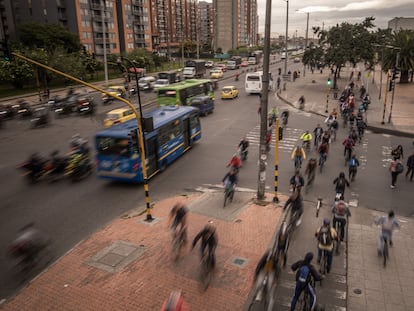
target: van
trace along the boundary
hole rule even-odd
[[[107,128],[117,124],[122,123],[135,118],[135,114],[131,108],[119,108],[110,111],[106,114],[106,118],[104,120],[104,127]]]
[[[263,72],[261,71],[256,71],[258,72],[248,73],[246,74],[245,83],[245,92],[248,94],[259,94],[262,92],[263,76]],[[271,73],[269,73],[269,82],[268,89],[269,91],[273,89],[273,82],[274,84],[273,78]]]
[[[215,107],[214,102],[215,101],[210,98],[210,96],[198,96],[191,98],[190,102],[189,102],[191,106],[198,108],[199,110],[200,115],[204,115],[204,116],[210,113],[212,113]]]
[[[149,76],[141,78],[138,81],[138,83],[140,90],[145,90],[143,91],[152,90],[154,87],[155,81],[156,81],[155,77]]]

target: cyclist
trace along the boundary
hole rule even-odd
[[[322,157],[325,162],[327,160],[327,156],[329,151],[329,145],[328,143],[324,141],[319,147],[318,150],[318,152],[320,156],[318,165],[320,166],[322,162]]]
[[[388,216],[382,216],[378,218],[375,222],[377,225],[381,225],[381,230],[378,242],[378,256],[382,256],[383,239],[386,238],[389,242],[390,246],[393,246],[392,235],[394,229],[396,228],[400,229],[400,224],[395,218],[395,214],[393,210],[389,210]]]
[[[331,130],[330,129],[326,130],[323,134],[322,139],[322,143],[325,143],[329,145],[331,137]]]
[[[338,222],[341,223],[341,231],[337,233],[341,242],[344,240],[345,228],[347,220],[347,218],[351,216],[351,214],[347,203],[341,199],[334,198],[336,199],[332,208],[333,218],[333,226],[335,229]]]
[[[271,248],[264,253],[264,254],[259,261],[256,267],[254,276],[255,292],[263,282],[267,273],[268,278],[268,282],[273,286],[276,278],[277,256],[277,252],[274,252]]]
[[[345,189],[346,186],[349,187],[349,182],[346,178],[344,172],[340,172],[339,176],[338,177],[334,179],[333,183],[335,186],[336,193],[340,193],[342,197],[344,197]]]
[[[348,163],[349,169],[349,179],[351,182],[354,181],[357,173],[357,168],[358,168],[360,164],[354,153]]]
[[[302,161],[306,159],[306,154],[303,148],[299,145],[297,145],[292,152],[291,157],[292,160],[294,160],[295,168],[301,168],[302,162]]]
[[[291,302],[291,311],[294,311],[297,303],[301,294],[303,290],[308,291],[311,299],[311,310],[315,310],[316,302],[316,295],[315,290],[312,286],[311,282],[311,276],[316,281],[321,281],[323,278],[323,276],[319,274],[315,268],[311,263],[314,256],[312,252],[308,252],[303,259],[296,262],[291,266],[292,271],[297,271],[295,279],[296,279],[295,292]]]
[[[236,172],[238,172],[242,165],[242,162],[238,153],[235,153],[232,157],[228,164],[227,163],[227,167],[233,168]]]
[[[314,181],[316,168],[317,166],[317,161],[315,158],[311,158],[308,163],[305,170],[305,175],[307,175],[307,184],[308,186]]]
[[[174,236],[177,234],[182,237],[183,242],[186,243],[187,241],[187,225],[188,213],[188,209],[184,204],[183,202],[177,202],[173,207],[170,212],[169,219],[170,217],[170,223],[172,222],[171,226]]]
[[[349,123],[351,127],[354,126],[356,119],[355,113],[353,112],[352,111],[349,117]]]
[[[350,159],[352,154],[353,148],[355,146],[355,142],[352,138],[350,134],[343,142],[344,150],[344,156],[346,156],[348,152],[348,157],[346,158]]]
[[[350,131],[350,136],[351,138],[354,142],[355,144],[357,141],[359,136],[356,128],[352,128],[351,133]]]
[[[336,135],[339,125],[338,121],[336,120],[338,119],[334,119],[331,123],[329,127],[330,133],[331,131],[331,135],[333,138],[335,142],[336,139]]]
[[[241,159],[246,160],[247,158],[249,145],[249,141],[247,137],[245,135],[241,140],[238,146],[240,151],[241,157]]]
[[[173,291],[170,295],[167,301],[166,300],[161,308],[161,311],[187,311],[190,309],[189,308],[185,301],[184,301],[180,291]]]
[[[303,110],[305,105],[305,99],[303,95],[299,98],[298,102],[299,106],[300,107],[298,108]]]
[[[222,181],[224,184],[226,188],[231,186],[234,190],[234,188],[238,182],[238,178],[236,169],[235,168],[231,168],[229,172],[223,177]]]
[[[314,146],[317,148],[321,141],[322,137],[322,136],[324,132],[323,128],[321,127],[319,122],[313,131],[314,135]]]
[[[302,220],[303,208],[302,198],[299,191],[294,191],[286,202],[283,209],[285,210],[289,205],[290,207],[290,218],[292,221],[292,216],[296,213],[297,213],[297,217],[296,226],[300,225]]]
[[[359,140],[361,140],[364,134],[364,131],[367,125],[366,124],[361,113],[358,113],[356,121],[356,123],[358,130]]]
[[[305,133],[302,134],[300,138],[303,142],[303,146],[306,147],[307,150],[311,149],[310,148],[311,143],[312,139],[313,138],[311,133],[307,130],[306,129]]]
[[[301,175],[299,170],[296,170],[294,175],[290,178],[290,185],[291,191],[295,192],[296,191],[297,191],[300,193],[301,188],[305,185],[304,179]]]
[[[322,226],[317,229],[315,233],[315,237],[317,237],[318,241],[318,252],[317,261],[319,265],[321,260],[322,255],[322,251],[326,251],[327,257],[327,268],[326,273],[330,273],[332,265],[333,256],[334,240],[337,240],[337,233],[335,229],[330,226],[330,218],[325,218]]]
[[[195,237],[192,243],[192,248],[193,250],[195,246],[200,238],[201,238],[200,252],[202,259],[205,254],[206,247],[208,247],[208,252],[212,259],[212,266],[214,269],[215,265],[215,250],[217,246],[218,242],[218,238],[216,233],[216,229],[213,225],[207,224]]]
[[[282,125],[284,125],[284,126],[288,124],[289,112],[288,110],[283,110],[285,111],[282,111],[281,115],[282,121]]]

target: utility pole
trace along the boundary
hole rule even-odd
[[[105,81],[105,85],[108,86],[108,78],[107,59],[106,40],[106,36],[105,17],[105,0],[102,0],[101,5],[101,20],[102,24],[103,40],[103,53],[104,71]]]
[[[305,52],[306,52],[308,45],[308,35],[309,19],[309,12],[307,12],[307,22],[306,26],[305,43]],[[303,77],[305,77],[305,74],[306,66],[304,63],[303,73]]]
[[[261,111],[260,118],[260,138],[259,161],[258,187],[257,194],[257,200],[263,200],[265,196],[265,188],[267,159],[266,140],[266,136],[268,128],[267,123],[268,100],[269,78],[269,70],[270,50],[271,10],[271,0],[266,0],[265,28],[263,62],[263,77],[262,90],[260,102]]]
[[[286,0],[287,5],[286,18],[286,25],[285,42],[285,54],[284,71],[284,75],[288,74],[287,73],[287,69],[288,53],[288,23],[289,5],[289,0]]]
[[[396,61],[395,66],[393,72],[393,85],[391,101],[390,110],[388,119],[388,123],[391,123],[392,113],[394,98],[395,91],[395,87],[396,73],[397,75],[399,61],[400,51],[398,51],[396,57]]]

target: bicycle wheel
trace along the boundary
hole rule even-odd
[[[335,248],[336,254],[338,254],[339,255],[340,253],[339,249],[340,245],[340,238],[341,226],[342,226],[341,222],[337,221],[336,224],[335,229],[337,233],[338,237],[338,240],[335,241]]]
[[[388,243],[387,239],[383,239],[383,263],[384,267],[386,267],[386,263],[389,255],[388,252]]]
[[[211,259],[211,255],[207,254],[203,256],[201,264],[201,286],[203,291],[205,291],[208,287],[211,281],[211,272],[212,266]]]
[[[327,263],[326,252],[324,249],[322,252],[322,255],[320,263],[320,271],[323,275],[326,274],[326,269]]]
[[[319,164],[320,168],[320,173],[322,173],[325,160],[324,157],[321,156],[320,159],[320,166]]]
[[[229,198],[229,190],[226,188],[224,192],[224,201],[223,208],[225,207],[227,202]]]

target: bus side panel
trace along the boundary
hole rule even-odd
[[[137,155],[131,158],[123,157],[119,157],[115,158],[111,156],[98,155],[97,158],[97,174],[99,178],[115,180],[127,182],[142,182],[143,180],[140,157]]]

